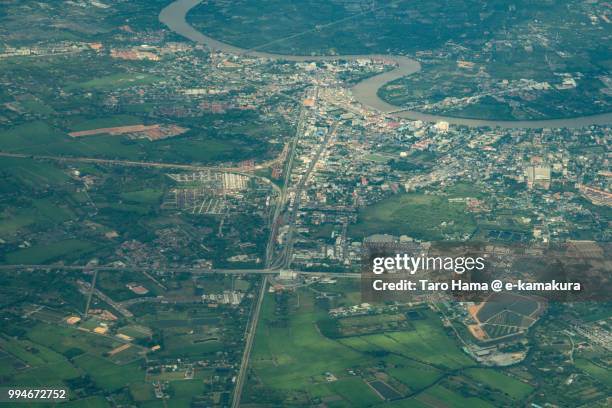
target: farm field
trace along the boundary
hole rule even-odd
[[[417,397],[418,400],[430,406],[451,406],[455,408],[493,408],[493,405],[481,399],[473,397],[465,397],[440,385],[436,385]]]
[[[112,394],[115,400],[131,401],[138,406],[153,406],[160,402],[152,390],[155,383],[163,383],[164,392],[172,397],[165,406],[176,407],[190,407],[194,401],[206,397],[208,390],[205,380],[221,375],[213,368],[195,368],[194,361],[212,361],[222,352],[224,356],[239,352],[235,344],[229,343],[223,333],[243,330],[238,319],[223,319],[234,312],[228,308],[222,311],[202,307],[200,302],[188,306],[171,307],[162,305],[139,305],[134,308],[134,316],[128,318],[96,298],[92,301],[89,317],[82,318],[72,310],[81,310],[85,304],[83,295],[78,293],[74,278],[47,273],[29,272],[38,285],[29,287],[41,289],[41,299],[63,299],[58,309],[24,303],[21,314],[28,317],[0,327],[0,376],[3,384],[18,384],[22,387],[55,386],[69,389],[70,400],[66,406],[101,407],[110,406],[105,397]],[[176,292],[177,283],[173,283],[173,288],[166,290],[149,286],[152,292],[168,296]],[[98,287],[116,296],[121,285],[112,287],[105,283]],[[3,290],[15,289],[16,280],[3,279]],[[128,282],[140,283],[137,274],[122,276]],[[180,366],[162,364],[167,358],[174,362],[181,362]],[[221,381],[229,381],[232,373],[228,372]],[[238,286],[248,288],[249,282],[243,281]],[[223,283],[217,282],[213,287],[223,288]],[[103,282],[109,279],[101,273]]]
[[[464,372],[468,377],[483,383],[491,387],[502,391],[506,393],[516,400],[520,400],[528,396],[534,389],[533,387],[520,381],[492,369],[482,369],[479,368],[475,369],[469,369]]]
[[[612,378],[610,375],[610,370],[595,364],[589,360],[583,359],[578,359],[576,362],[576,366],[607,386],[612,388]]]
[[[64,257],[69,254],[74,256],[81,252],[86,252],[93,249],[94,245],[90,243],[77,240],[66,240],[42,245],[7,253],[5,256],[7,263],[16,264],[39,264],[46,263],[55,259]]]
[[[281,299],[269,294],[265,299],[251,357],[252,372],[247,385],[247,394],[243,397],[245,404],[254,399],[276,404],[286,401],[299,401],[303,404],[327,401],[334,406],[372,406],[388,401],[394,401],[391,406],[403,406],[399,400],[407,406],[419,406],[419,401],[406,399],[410,395],[420,394],[437,382],[445,374],[471,366],[473,362],[460,349],[453,338],[444,331],[438,315],[426,308],[418,311],[422,318],[410,321],[411,327],[395,328],[387,333],[375,322],[380,331],[376,334],[356,334],[352,329],[350,337],[328,338],[319,329],[321,321],[328,318],[326,311],[317,306],[309,290],[300,290],[294,295],[283,294]],[[288,315],[278,314],[278,306],[288,301]],[[362,329],[368,320],[358,321],[352,318],[343,324],[355,323]],[[351,394],[343,392],[351,386]]]
[[[160,81],[161,78],[152,75],[142,74],[118,73],[77,83],[67,84],[66,89],[71,91],[76,89],[97,90],[107,90],[122,86],[133,86],[151,84]]]

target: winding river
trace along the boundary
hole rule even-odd
[[[203,0],[176,0],[163,9],[158,19],[172,31],[192,41],[204,44],[211,49],[231,53],[271,59],[281,59],[291,61],[316,61],[344,59],[351,60],[362,58],[376,58],[394,61],[397,65],[395,69],[366,79],[358,83],[351,89],[356,100],[365,106],[396,117],[432,122],[445,121],[452,124],[476,127],[483,126],[510,128],[579,128],[591,125],[607,125],[612,124],[612,112],[590,116],[559,119],[523,121],[509,121],[470,119],[428,114],[409,110],[398,111],[400,107],[390,104],[379,98],[377,92],[379,88],[389,82],[414,73],[420,71],[421,67],[420,62],[404,56],[372,54],[363,55],[313,56],[283,55],[243,49],[214,39],[205,35],[191,26],[186,20],[186,16],[190,10],[200,4]]]

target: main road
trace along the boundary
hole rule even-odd
[[[285,174],[283,186],[279,195],[274,211],[273,216],[270,221],[270,231],[266,249],[265,270],[278,270],[274,267],[275,241],[280,221],[285,205],[290,178],[292,168],[298,141],[302,135],[305,125],[305,108],[301,107],[299,117],[294,136],[289,145],[285,167]],[[245,333],[245,345],[240,367],[236,379],[232,401],[232,408],[239,408],[241,400],[243,388],[247,378],[250,356],[258,325],[261,309],[264,299],[268,282],[268,276],[264,275],[259,293],[251,312],[250,318]]]
[[[511,121],[471,119],[429,114],[407,110],[402,110],[398,107],[387,103],[378,96],[378,89],[389,82],[420,71],[421,67],[419,62],[406,56],[378,54],[356,55],[310,56],[287,55],[262,52],[255,49],[245,49],[219,41],[204,34],[194,28],[185,20],[189,11],[200,4],[203,0],[176,0],[163,9],[158,19],[172,31],[188,39],[206,45],[211,49],[234,54],[265,58],[273,60],[278,59],[293,61],[307,61],[373,59],[378,59],[394,61],[396,65],[395,69],[374,76],[361,81],[352,88],[353,95],[358,102],[365,106],[389,116],[432,122],[445,121],[452,124],[476,127],[481,126],[508,128],[579,128],[591,125],[612,125],[612,112],[596,115],[562,119],[523,121]]]
[[[165,267],[133,266],[127,265],[123,266],[105,265],[76,265],[54,264],[0,264],[0,271],[17,271],[40,270],[49,270],[53,269],[57,270],[78,271],[112,271],[149,272],[153,270],[164,273],[189,273],[195,275],[226,274],[235,275],[279,275],[280,269],[273,268],[253,269],[228,269],[216,268],[212,269],[196,268],[190,266],[180,267]],[[360,273],[342,272],[332,272],[310,271],[291,270],[291,272],[301,275],[320,277],[360,278]]]

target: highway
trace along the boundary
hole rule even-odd
[[[6,152],[0,152],[0,157],[25,158],[56,161],[63,162],[92,163],[96,164],[125,166],[142,167],[158,168],[177,169],[197,171],[209,170],[218,171],[240,171],[245,169],[238,167],[205,166],[174,163],[152,162],[146,162],[125,160],[93,158],[85,157],[56,156],[48,155],[35,155]]]
[[[275,241],[278,231],[279,222],[287,200],[287,195],[291,172],[293,165],[297,143],[304,131],[304,127],[305,109],[302,107],[300,111],[295,134],[290,144],[287,162],[285,169],[283,187],[281,190],[280,196],[275,208],[274,214],[271,221],[270,233],[266,251],[266,268],[273,268],[275,263],[273,258],[274,258]]]
[[[286,242],[280,261],[283,268],[289,268],[291,263],[293,250],[296,217],[301,203],[301,195],[305,185],[309,177],[312,173],[321,156],[328,146],[330,141],[337,131],[337,122],[332,127],[326,134],[323,141],[319,146],[312,161],[296,186],[295,191],[295,201],[289,216],[288,224],[290,228],[287,234]]]
[[[297,144],[305,130],[305,108],[301,107],[295,133],[286,150],[276,159],[265,163],[272,164],[286,156],[285,170],[283,187],[279,188],[269,180],[249,173],[245,173],[243,168],[206,166],[195,165],[108,159],[23,154],[6,152],[0,152],[0,157],[24,158],[62,162],[90,163],[107,165],[186,170],[191,171],[229,171],[259,178],[271,185],[279,194],[270,222],[270,232],[266,249],[264,269],[206,269],[190,267],[177,267],[155,268],[144,266],[112,265],[84,265],[36,264],[0,265],[0,270],[29,270],[34,269],[87,270],[97,272],[101,270],[110,271],[133,271],[147,274],[153,270],[158,273],[190,273],[196,275],[219,274],[259,274],[263,276],[258,295],[252,308],[249,321],[245,329],[245,344],[239,371],[237,373],[232,401],[232,407],[236,408],[240,406],[242,391],[248,375],[248,367],[263,302],[269,281],[269,276],[279,274],[281,267],[288,268],[290,264],[297,211],[299,207],[299,198],[295,202],[287,220],[290,227],[288,239],[278,257],[275,257],[276,239],[286,205]],[[293,190],[299,197],[309,177],[336,130],[336,125],[326,134],[324,141],[316,151],[312,162]],[[359,278],[360,273],[342,273],[289,271],[310,276]],[[124,305],[112,305],[124,315]],[[96,295],[104,299],[104,295],[93,289]],[[260,164],[255,168],[261,168],[265,164]]]
[[[276,235],[277,235],[279,222],[284,208],[287,197],[287,192],[296,149],[297,143],[304,129],[304,124],[305,110],[302,105],[300,112],[295,134],[290,144],[285,169],[285,173],[284,182],[274,210],[274,214],[270,221],[270,230],[269,237],[266,249],[265,270],[276,270],[271,268],[274,263],[274,252]],[[250,319],[245,332],[245,344],[242,358],[239,370],[236,379],[232,401],[232,408],[238,408],[240,405],[243,388],[247,378],[250,356],[259,320],[262,305],[265,295],[268,283],[268,275],[263,278],[261,287],[255,304],[251,311]]]
[[[261,309],[268,283],[268,278],[266,275],[262,282],[260,290],[254,306],[251,312],[250,320],[247,326],[246,333],[246,337],[244,350],[239,371],[236,377],[236,379],[232,401],[232,408],[238,408],[240,404],[243,387],[247,377],[249,360],[259,320]]]
[[[142,266],[122,266],[100,265],[95,266],[87,265],[40,264],[6,264],[0,266],[0,271],[49,270],[53,269],[58,270],[68,270],[81,271],[85,270],[94,271],[120,271],[150,273],[155,270],[156,272],[164,274],[173,273],[188,273],[196,275],[223,274],[249,275],[253,274],[258,275],[279,275],[280,269],[221,269],[217,268],[213,269],[206,269],[190,267],[175,267],[157,268]],[[340,273],[335,272],[288,270],[299,275],[322,277],[355,278],[360,278],[361,274],[359,273],[344,272]]]

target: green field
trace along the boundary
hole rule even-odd
[[[267,296],[264,302],[262,313],[262,323],[258,327],[253,353],[252,362],[258,376],[265,385],[283,389],[306,389],[311,382],[310,378],[322,375],[325,371],[336,372],[341,372],[350,367],[358,365],[362,362],[361,353],[352,350],[335,341],[326,338],[316,330],[316,323],[318,319],[325,317],[325,313],[314,310],[314,306],[306,299],[301,299],[302,304],[300,309],[295,315],[291,317],[289,330],[271,327],[264,322],[272,316],[274,305],[274,300],[273,296]]]
[[[465,371],[465,374],[473,379],[478,381],[491,387],[500,390],[515,399],[521,400],[528,396],[534,389],[533,387],[518,380],[491,369],[469,369]]]
[[[140,368],[140,363],[138,362],[125,365],[116,365],[103,358],[87,355],[76,357],[74,363],[76,366],[89,373],[99,387],[112,391],[125,387],[134,382],[143,381],[145,374]]]
[[[460,238],[472,234],[476,227],[476,223],[471,215],[465,211],[465,203],[449,203],[447,198],[430,195],[411,193],[407,194],[396,195],[369,206],[359,212],[357,224],[350,226],[349,233],[354,237],[364,237],[378,233],[384,233],[396,235],[404,235],[425,240],[438,240],[448,236]]]
[[[100,408],[111,407],[112,405],[101,396],[93,396],[95,397],[90,397],[78,400],[67,402],[62,404],[62,408]]]
[[[0,130],[0,151],[25,154],[59,156],[88,157],[145,161],[186,162],[193,164],[215,161],[238,161],[246,159],[255,159],[268,154],[268,144],[264,140],[256,139],[245,134],[218,134],[207,129],[194,129],[181,137],[164,139],[153,142],[145,139],[130,140],[127,136],[109,135],[97,135],[80,138],[72,138],[63,131],[46,122],[36,121]],[[73,126],[78,129],[86,129],[137,122],[134,118],[121,116],[84,120],[80,117]]]
[[[442,376],[443,372],[429,365],[406,359],[399,357],[391,356],[386,360],[391,364],[387,371],[389,375],[402,382],[408,384],[411,390],[416,391],[423,389],[431,385]]]
[[[111,115],[113,116],[108,116],[92,118],[81,117],[77,116],[69,118],[69,131],[82,131],[95,129],[134,125],[138,124],[142,124],[142,119],[134,116],[126,115]]]
[[[85,241],[74,239],[67,240],[49,243],[36,244],[31,247],[8,253],[5,256],[6,262],[10,264],[42,264],[59,258],[68,259],[67,255],[73,258],[80,253],[86,252],[96,247],[91,243]]]
[[[449,369],[456,369],[471,364],[471,360],[458,348],[448,334],[444,332],[436,316],[432,313],[426,313],[427,319],[413,321],[414,330],[361,336],[355,342],[350,339],[341,339],[342,343],[364,352],[391,352],[397,355],[402,356],[425,365],[442,370]]]
[[[369,406],[377,400],[382,402],[364,381],[371,370],[383,370],[387,383],[404,393],[418,392],[430,386],[440,378],[445,370],[466,367],[472,363],[443,329],[438,316],[428,311],[423,312],[424,319],[413,321],[414,329],[336,339],[327,338],[318,330],[317,322],[327,318],[327,313],[313,304],[312,294],[307,291],[299,291],[299,309],[291,311],[286,326],[279,324],[275,312],[277,300],[273,295],[266,296],[251,358],[253,371],[249,382],[246,402],[268,398],[278,404],[282,401],[297,400],[304,404],[308,401],[327,401],[333,406]],[[326,380],[326,373],[330,373],[338,379],[330,382]],[[349,374],[349,370],[360,372],[362,376]],[[297,301],[294,297],[289,303]]]
[[[0,130],[0,150],[16,153],[44,152],[46,148],[49,144],[53,144],[66,137],[62,132],[53,128],[44,122],[40,121],[36,121],[20,125],[7,129]]]
[[[80,349],[84,352],[100,356],[121,344],[117,341],[102,336],[96,335],[90,333],[77,331],[73,328],[69,327],[63,327],[51,326],[41,323],[33,327],[28,333],[28,338],[37,343],[55,350],[60,353],[65,353],[71,350]]]
[[[599,366],[586,359],[576,359],[576,366],[607,386],[612,388],[612,376],[609,369],[604,368]]]
[[[365,407],[374,405],[382,401],[363,380],[358,378],[348,378],[326,384],[322,384],[318,387],[313,387],[311,395],[325,398],[325,396],[335,395],[342,398],[342,400],[334,402],[340,406]]]
[[[161,78],[152,75],[144,74],[123,73],[119,73],[97,78],[96,78],[83,82],[69,84],[66,88],[68,90],[82,89],[87,90],[107,90],[135,86],[152,84],[161,80]]]
[[[30,112],[42,115],[49,115],[54,113],[54,110],[49,106],[40,100],[33,97],[28,97],[30,98],[20,100],[19,103],[20,105]]]
[[[14,340],[0,335],[0,349],[28,365],[25,369],[8,371],[6,375],[13,383],[25,386],[65,386],[63,381],[80,377],[86,373],[90,375],[98,387],[110,391],[122,388],[131,382],[144,378],[144,373],[140,367],[140,362],[123,365],[117,365],[102,357],[103,354],[120,344],[108,338],[76,330],[71,327],[67,327],[38,323],[29,329],[24,339]]]
[[[0,211],[0,238],[7,238],[16,234],[27,227],[33,225],[37,228],[53,227],[67,221],[75,219],[76,215],[71,206],[66,203],[62,203],[54,197],[36,198],[20,200],[17,205],[4,207],[3,211]],[[22,176],[13,177],[12,172],[10,178],[5,179],[5,183],[22,182],[21,187],[27,189],[25,182],[36,186],[33,190],[43,189],[47,186],[53,186],[61,191],[62,186],[52,180],[56,175],[63,176],[58,170],[50,166],[28,166],[34,163],[22,160],[19,167],[13,168],[12,171],[23,171]],[[68,202],[75,202],[79,197],[71,192],[66,192],[69,197]],[[38,176],[37,171],[44,171],[48,174]]]
[[[161,196],[162,198],[163,193],[160,189],[148,188],[142,190],[125,192],[120,195],[125,200],[129,202],[133,202],[141,204],[145,204],[156,205],[160,204]]]
[[[29,159],[4,157],[0,161],[0,170],[5,175],[0,181],[0,186],[7,189],[9,186],[4,187],[8,180],[8,175],[21,185],[31,188],[50,186],[55,187],[59,187],[66,183],[69,179],[68,174],[52,164]],[[32,130],[34,132],[39,128],[35,125]]]
[[[455,408],[493,408],[494,406],[483,400],[472,397],[465,397],[440,385],[436,385],[417,397],[418,400],[432,406],[447,406]]]

